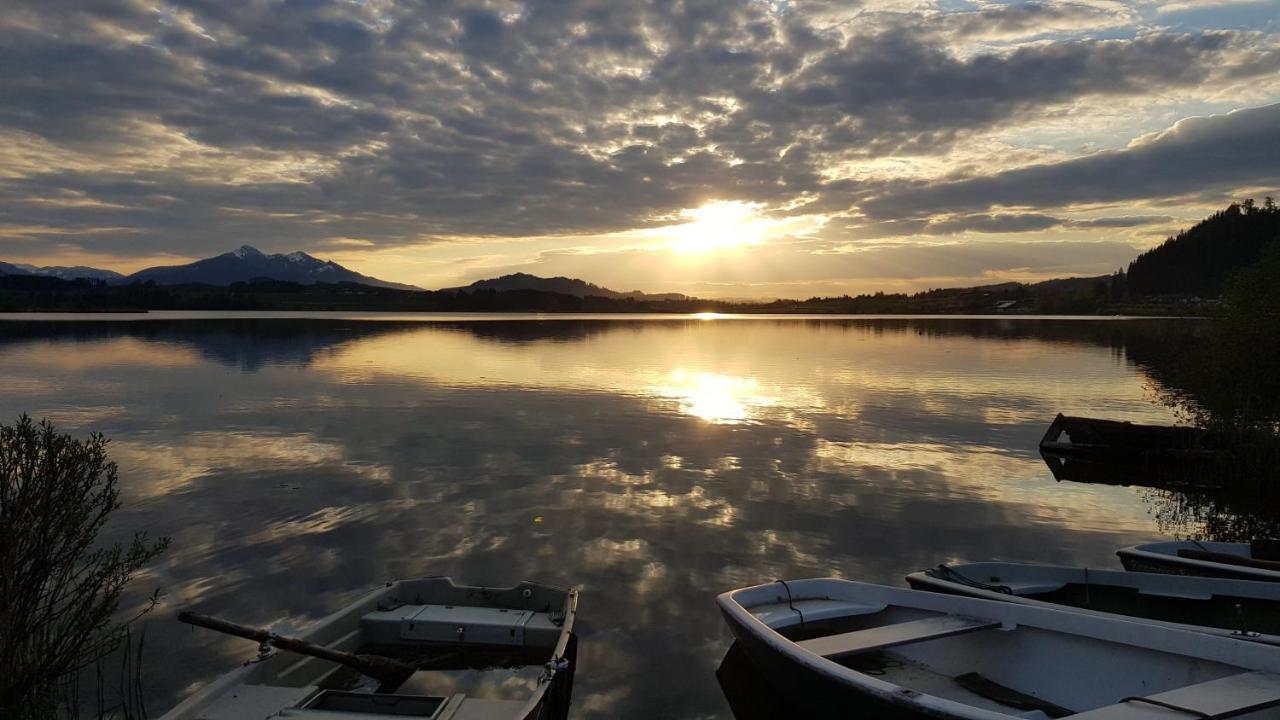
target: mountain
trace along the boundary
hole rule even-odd
[[[305,284],[350,282],[374,286],[410,290],[420,290],[414,286],[381,280],[352,271],[334,262],[321,260],[302,252],[267,255],[246,244],[233,251],[184,265],[151,267],[126,277],[127,282],[154,282],[159,285],[198,284],[221,286],[261,278]]]
[[[1236,272],[1257,262],[1266,246],[1280,240],[1280,210],[1269,197],[1261,208],[1251,200],[1235,203],[1138,256],[1129,266],[1128,281],[1130,291],[1142,295],[1197,295],[1203,297],[1219,296],[1227,279]]]
[[[444,292],[458,292],[473,293],[479,291],[505,292],[519,290],[532,290],[580,297],[600,297],[612,299],[660,300],[688,300],[688,296],[676,293],[647,294],[639,291],[621,292],[602,287],[579,279],[559,276],[550,278],[545,278],[525,273],[515,273],[495,278],[477,281],[465,287],[445,288]]]
[[[21,267],[8,263],[0,262],[0,276],[13,275],[28,275],[33,274]]]
[[[16,267],[30,274],[49,277],[54,277],[65,280],[74,280],[80,278],[85,278],[110,282],[120,281],[125,277],[117,272],[109,270],[84,266],[50,266],[40,267],[27,264],[17,264],[10,267]],[[0,272],[4,272],[1,267]]]

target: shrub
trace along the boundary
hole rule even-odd
[[[136,572],[168,547],[167,537],[150,542],[145,534],[136,534],[128,544],[101,544],[99,535],[112,512],[119,508],[116,465],[108,459],[105,439],[97,433],[82,442],[58,432],[46,420],[36,425],[25,415],[12,426],[0,425],[0,717],[24,720],[55,717],[62,712],[76,713],[75,700],[68,698],[81,670],[99,662],[123,644],[131,619],[117,619],[121,592]],[[142,614],[153,608],[158,596],[154,594]]]

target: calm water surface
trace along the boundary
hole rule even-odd
[[[252,643],[184,629],[172,617],[181,606],[286,630],[303,626],[389,578],[445,573],[467,583],[505,585],[526,578],[582,587],[574,718],[710,718],[730,715],[714,673],[730,642],[712,601],[719,591],[777,578],[834,575],[899,585],[903,574],[945,561],[1000,559],[1116,567],[1115,548],[1180,531],[1158,520],[1149,490],[1055,482],[1035,448],[1057,411],[1151,422],[1173,421],[1130,356],[1132,347],[1162,322],[1005,319],[837,319],[437,318],[435,322],[368,316],[286,318],[191,316],[141,318],[0,321],[0,418],[9,423],[23,411],[81,435],[93,429],[110,436],[126,503],[112,527],[120,535],[139,529],[173,537],[172,549],[137,582],[139,591],[163,587],[166,601],[148,620],[146,678],[153,715],[255,653]]]

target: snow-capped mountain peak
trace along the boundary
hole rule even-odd
[[[238,258],[243,259],[254,257],[262,257],[263,253],[257,249],[247,244],[241,246],[230,253],[232,255]]]

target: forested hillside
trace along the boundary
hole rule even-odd
[[[1270,197],[1260,207],[1250,200],[1232,205],[1138,256],[1129,266],[1128,283],[1130,292],[1139,295],[1161,295],[1176,294],[1218,297],[1231,275],[1259,260],[1265,246],[1280,238],[1280,211]]]

